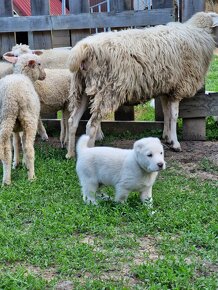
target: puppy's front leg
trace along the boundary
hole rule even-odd
[[[128,190],[120,186],[118,186],[116,187],[115,202],[119,202],[123,203],[127,200],[129,192]]]
[[[147,186],[141,194],[140,198],[142,202],[142,203],[146,204],[149,209],[152,209],[153,207],[152,191],[152,186]]]

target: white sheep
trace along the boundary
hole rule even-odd
[[[45,73],[43,69],[40,65],[40,62],[37,55],[29,54],[24,54],[18,58],[14,56],[14,60],[10,59],[15,63],[14,70],[14,74],[6,76],[0,80],[0,160],[2,160],[3,166],[3,184],[11,184],[11,163],[12,159],[11,138],[12,133],[15,132],[14,146],[16,146],[17,137],[18,132],[23,131],[22,143],[24,159],[25,164],[28,170],[28,179],[31,180],[35,178],[34,165],[34,143],[40,111],[40,101],[33,84],[36,80],[43,80],[45,77]],[[14,154],[19,154],[18,148],[15,148]],[[15,159],[19,157],[16,155]]]
[[[203,86],[204,80],[213,52],[215,44],[212,34],[212,27],[217,18],[218,14],[199,12],[183,24],[172,22],[165,26],[161,25],[154,27],[142,29],[132,29],[115,32],[105,32],[90,36],[80,41],[72,48],[69,63],[69,68],[73,73],[72,78],[77,82],[72,82],[70,94],[70,108],[72,112],[69,121],[69,132],[70,132],[68,153],[66,157],[71,158],[75,153],[75,132],[84,107],[91,102],[91,117],[88,122],[86,131],[90,138],[90,146],[94,146],[96,132],[103,117],[108,113],[116,110],[127,101],[134,100],[138,102],[144,102],[151,97],[161,96],[164,115],[164,127],[163,136],[176,152],[181,150],[180,144],[177,139],[176,126],[180,101],[184,98],[191,97]]]
[[[68,138],[68,123],[69,113],[67,109],[67,104],[70,85],[70,81],[71,75],[68,69],[64,69],[66,61],[69,55],[69,50],[64,49],[60,49],[54,50],[55,49],[43,50],[31,50],[28,45],[20,44],[20,45],[16,44],[12,49],[12,51],[5,53],[3,57],[10,62],[10,57],[18,56],[27,53],[31,53],[39,55],[40,60],[44,67],[48,67],[45,69],[47,77],[44,81],[35,82],[34,85],[37,92],[39,94],[41,106],[41,114],[57,113],[60,109],[62,111],[61,124],[61,129],[60,138],[62,148],[66,145]],[[47,140],[48,136],[44,127],[41,119],[39,119],[38,132],[43,140]]]

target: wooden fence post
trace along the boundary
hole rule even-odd
[[[14,46],[16,41],[15,40],[15,33],[0,33],[0,58],[6,52],[11,50],[12,46]],[[11,0],[6,1],[0,1],[0,17],[9,17],[13,16],[12,4],[12,0],[10,1]]]
[[[170,8],[174,6],[173,0],[155,0],[157,1],[153,1],[152,5],[152,9]],[[155,98],[155,120],[158,121],[163,121],[164,119],[162,108],[161,102],[160,98]]]
[[[29,31],[28,34],[28,42],[29,46],[33,49],[45,49],[52,48],[52,40],[51,31],[45,31],[41,32],[41,31],[34,32]],[[45,15],[50,15],[49,2],[49,0],[31,0],[31,14],[32,16]]]
[[[71,14],[89,13],[89,4],[88,0],[72,0],[74,1],[69,1],[69,9]],[[81,29],[79,30],[71,30],[71,43],[72,47],[80,40],[85,37],[91,34],[89,29]]]
[[[196,13],[197,12],[206,10],[205,9],[205,0],[183,0],[181,9],[182,13],[181,18],[182,22],[184,22],[189,19],[192,15]]]
[[[120,121],[120,120],[125,121],[132,121],[135,119],[134,112],[134,106],[128,105],[122,105],[124,106],[120,106],[114,115],[115,120]],[[120,12],[126,10],[130,10],[131,8],[131,0],[112,0],[111,6],[111,10],[115,12]]]
[[[183,118],[183,140],[205,140],[206,138],[206,118],[204,117],[200,117],[198,118]],[[181,18],[182,22],[184,22],[190,18],[191,16],[197,12],[206,10],[205,9],[205,0],[184,0],[182,1],[181,14]]]

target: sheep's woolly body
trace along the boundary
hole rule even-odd
[[[70,50],[66,48],[60,48],[58,49],[50,49],[40,50],[43,52],[39,57],[39,58],[42,63],[44,68],[55,69],[66,69],[67,67],[67,62],[70,54]],[[25,53],[34,53],[34,50],[31,50],[28,45],[22,44],[17,44],[12,48],[12,52],[13,52],[15,56],[18,56]]]
[[[63,109],[68,106],[65,104],[68,102],[68,98],[70,86],[71,74],[68,69],[45,69],[46,75],[46,76],[45,80],[41,81],[37,81],[33,84],[39,96],[41,105],[41,113],[44,114],[49,113],[56,112]]]
[[[161,95],[169,95],[170,98],[180,100],[186,97],[191,97],[202,87],[204,80],[213,52],[215,44],[210,29],[212,25],[211,17],[193,19],[183,24],[179,23],[171,23],[166,26],[157,26],[153,28],[139,29],[131,29],[123,31],[102,33],[86,38],[78,43],[71,51],[70,66],[70,70],[77,73],[73,78],[84,78],[85,82],[85,91],[88,96],[94,96],[91,111],[100,110],[102,118],[107,113],[115,110],[127,100],[135,99],[140,102],[145,100],[150,97],[155,97]],[[80,99],[80,94],[79,90],[72,86],[71,95],[73,95],[71,107],[77,106]],[[80,71],[81,63],[84,69]]]
[[[1,61],[0,62],[0,79],[9,74],[12,74],[13,72],[13,65],[9,63]]]
[[[69,140],[68,158],[74,156],[76,128],[87,98],[90,105],[92,115],[87,124],[86,132],[90,137],[89,146],[94,146],[96,131],[105,115],[115,111],[121,105],[128,101],[144,102],[152,97],[161,96],[164,114],[164,127],[163,136],[166,140],[177,151],[181,150],[176,133],[176,124],[178,116],[179,102],[184,98],[192,97],[203,85],[205,75],[208,69],[215,45],[212,34],[213,16],[217,18],[218,14],[200,12],[195,14],[190,20],[184,23],[170,23],[166,26],[160,25],[155,27],[142,29],[132,29],[115,32],[105,32],[90,36],[80,41],[72,48],[68,66],[73,73],[69,98],[70,102],[69,108],[72,112],[69,120],[71,136]]]

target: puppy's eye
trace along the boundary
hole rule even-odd
[[[42,63],[38,63],[39,67],[41,64]]]
[[[147,154],[148,157],[152,157],[153,156],[151,152],[150,154]]]
[[[160,152],[161,156],[163,153],[164,152]]]

